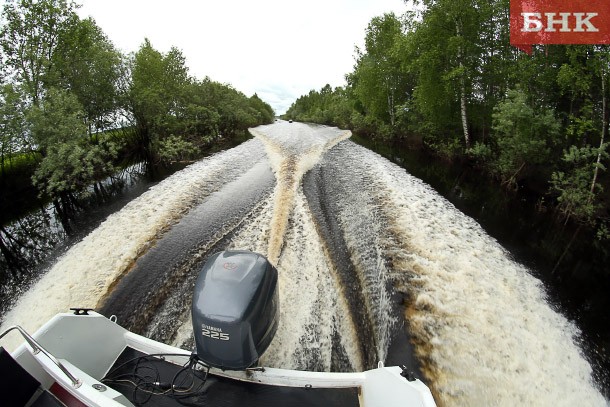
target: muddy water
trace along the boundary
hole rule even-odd
[[[591,381],[591,369],[576,344],[577,328],[548,304],[541,283],[470,218],[464,215],[428,186],[380,156],[347,140],[349,133],[333,128],[283,122],[254,129],[255,139],[197,163],[167,179],[119,211],[62,257],[45,277],[27,293],[7,316],[5,324],[18,322],[31,331],[55,313],[73,306],[89,306],[119,316],[119,323],[157,339],[187,347],[192,343],[188,308],[192,283],[203,261],[214,251],[227,248],[248,249],[265,254],[279,269],[281,318],[278,332],[262,362],[275,367],[321,370],[361,370],[387,358],[398,337],[408,328],[421,369],[439,402],[448,405],[603,405],[607,403]]]

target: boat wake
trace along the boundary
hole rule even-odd
[[[387,222],[386,252],[391,256],[392,276],[396,286],[409,293],[410,301],[405,316],[409,323],[419,357],[440,402],[445,405],[576,405],[605,406],[606,402],[592,381],[592,370],[577,345],[579,333],[576,327],[548,304],[541,282],[532,276],[525,267],[511,260],[511,256],[474,221],[460,212],[431,188],[384,159],[359,146],[345,146],[344,156],[356,157],[370,175],[370,190],[376,193]]]
[[[421,369],[440,404],[451,406],[476,405],[607,405],[592,379],[592,370],[578,347],[579,330],[548,303],[541,283],[471,219],[465,216],[428,186],[376,154],[347,140],[349,133],[329,127],[282,123],[253,129],[254,139],[193,165],[162,182],[107,219],[99,228],[69,250],[6,316],[3,327],[18,323],[33,331],[53,315],[72,306],[105,308],[108,312],[124,308],[118,322],[136,327],[147,336],[187,348],[193,348],[189,306],[193,282],[204,260],[217,250],[246,249],[265,254],[279,271],[280,324],[276,336],[260,362],[271,367],[325,371],[360,371],[388,358],[399,332],[409,331]]]

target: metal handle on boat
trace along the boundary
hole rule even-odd
[[[81,386],[82,382],[70,373],[64,365],[54,356],[50,353],[31,336],[21,327],[16,325],[9,328],[0,335],[0,339],[10,332],[16,330],[23,336],[25,340],[30,346],[33,350],[33,353],[36,354],[40,352],[46,356],[70,379],[74,388],[78,388]]]

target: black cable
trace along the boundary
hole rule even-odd
[[[133,387],[132,399],[134,403],[138,405],[147,403],[154,396],[166,396],[172,398],[181,404],[202,406],[201,398],[205,393],[204,388],[209,374],[210,366],[205,365],[195,354],[188,355],[182,354],[150,354],[132,358],[113,368],[101,381],[107,384],[129,385]],[[151,364],[144,364],[148,358],[162,358],[168,356],[176,356],[189,357],[183,367],[176,372],[170,382],[161,382],[161,375],[158,368]],[[119,373],[120,369],[124,368],[130,365],[134,365],[130,373]],[[207,369],[205,375],[197,369]],[[195,388],[197,379],[200,383]],[[189,398],[194,400],[190,403]]]
[[[137,398],[138,390],[144,393],[145,397],[144,401],[139,401],[139,404],[144,404],[148,402],[152,397],[155,393],[155,388],[154,383],[159,382],[160,380],[160,374],[157,368],[150,366],[145,365],[141,367],[140,363],[145,359],[140,357],[136,362],[133,369],[134,377],[142,377],[142,380],[138,384],[138,386],[134,387],[133,394],[134,400],[138,401]],[[145,371],[150,371],[153,376],[146,376],[141,370]],[[142,386],[140,389],[140,385]]]
[[[175,374],[172,381],[173,385],[172,389],[177,389],[183,384],[186,377],[184,378],[182,383],[178,384],[176,383],[181,374],[189,371],[191,380],[187,390],[191,391],[180,391],[178,394],[174,393],[175,398],[187,398],[202,395],[205,384],[206,383],[210,367],[205,365],[194,355],[185,366]],[[205,368],[207,368],[206,374],[202,378],[197,376],[197,367],[200,363]],[[194,391],[192,389],[195,384],[195,379],[199,379],[201,382]]]
[[[135,357],[124,362],[120,365],[115,367],[109,372],[108,372],[106,376],[110,375],[121,368],[130,363],[135,362],[140,359],[143,359],[151,357],[159,358],[162,357],[174,356],[185,357],[189,357],[189,361],[193,356],[192,354],[164,353],[160,353],[158,354],[151,354]]]

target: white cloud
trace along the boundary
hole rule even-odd
[[[277,113],[283,113],[296,98],[312,89],[319,89],[327,83],[336,86],[344,85],[344,75],[353,69],[354,45],[362,45],[366,27],[372,17],[388,12],[403,13],[407,8],[402,0],[316,0],[293,2],[286,0],[232,1],[182,0],[165,1],[153,0],[81,0],[82,6],[79,11],[81,17],[91,16],[122,52],[135,52],[145,39],[149,38],[155,48],[164,52],[174,45],[183,52],[192,75],[200,79],[207,76],[214,80],[229,84],[248,95],[256,93],[273,106]]]

